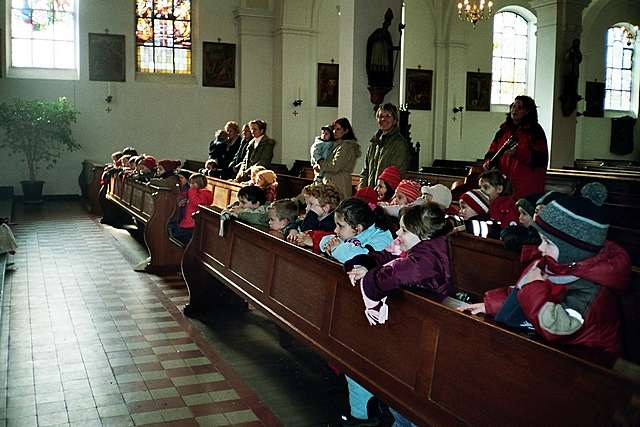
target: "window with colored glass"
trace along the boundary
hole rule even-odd
[[[77,70],[77,16],[76,5],[73,0],[11,0],[10,17],[10,67],[23,69],[30,68],[58,70]]]
[[[191,48],[192,44],[191,33],[192,29],[191,14],[191,0],[136,0],[136,71],[150,73],[177,74],[191,74]]]

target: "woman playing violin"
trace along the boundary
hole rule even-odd
[[[514,187],[514,197],[518,199],[534,193],[540,193],[544,191],[545,177],[548,161],[548,150],[546,137],[544,131],[538,122],[537,108],[534,100],[530,97],[521,95],[516,97],[504,122],[497,131],[486,155],[483,167],[486,169],[497,168],[510,179]]]

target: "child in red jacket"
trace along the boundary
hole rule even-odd
[[[526,268],[515,286],[492,290],[485,293],[484,302],[463,307],[459,310],[492,315],[498,321],[512,327],[533,327],[540,336],[551,342],[592,347],[602,350],[612,356],[619,356],[622,352],[620,337],[620,317],[616,296],[628,288],[631,270],[630,258],[623,248],[612,242],[605,240],[609,226],[602,205],[608,193],[601,183],[590,183],[581,190],[582,197],[567,196],[557,199],[546,206],[536,218],[534,226],[540,234],[542,242],[538,248],[540,256]]]
[[[482,173],[479,178],[479,184],[480,188],[487,196],[490,202],[489,211],[489,215],[491,219],[500,223],[502,230],[510,225],[514,225],[518,224],[519,213],[516,206],[516,201],[513,196],[513,190],[510,181],[498,169],[493,169]]]
[[[185,244],[187,244],[191,238],[195,226],[195,222],[192,216],[197,210],[199,205],[211,205],[213,202],[213,193],[206,188],[207,181],[205,176],[199,173],[194,173],[189,178],[189,188],[187,191],[187,196],[184,214],[179,223],[169,223],[169,229],[170,235]]]

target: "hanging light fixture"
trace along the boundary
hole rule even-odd
[[[626,42],[627,46],[631,46],[634,43],[637,36],[639,27],[637,25],[635,26],[628,26],[630,27],[624,26],[623,29],[623,37],[625,37],[627,41]]]
[[[475,26],[477,22],[491,17],[492,13],[493,2],[491,1],[485,2],[485,0],[459,0],[457,4],[458,14],[459,20],[471,22]]]

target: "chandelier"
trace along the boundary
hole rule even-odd
[[[485,2],[485,0],[459,0],[457,4],[458,14],[458,18],[463,21],[471,22],[475,26],[478,21],[491,18],[493,2],[491,1]]]
[[[638,27],[637,25],[635,26],[629,26],[631,27],[624,26],[623,29],[623,37],[625,37],[627,46],[631,46],[634,42],[638,33]]]

